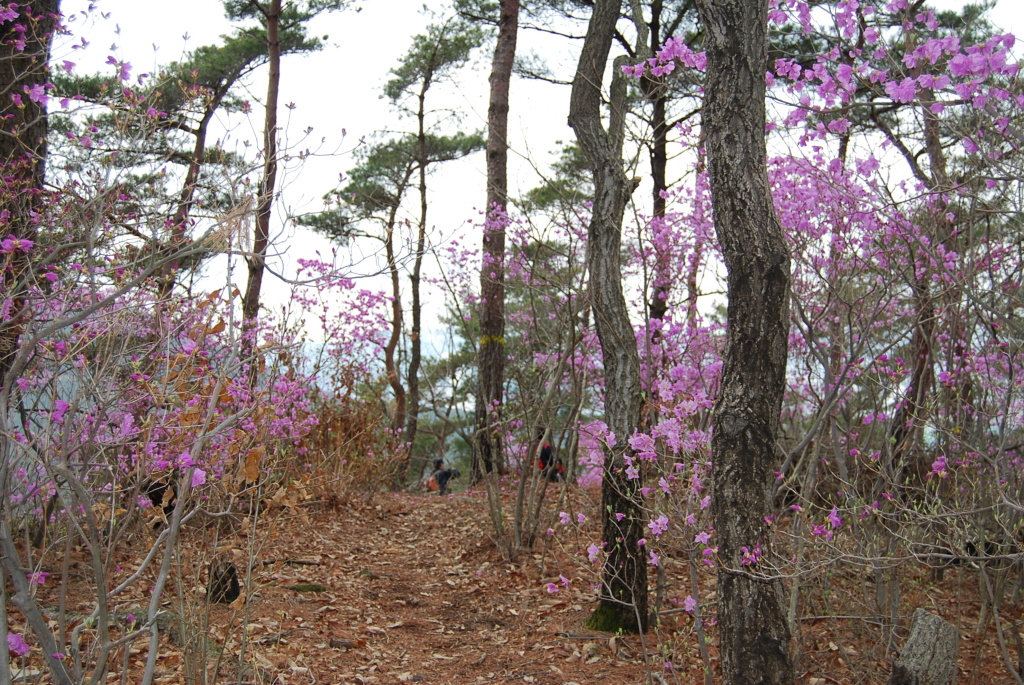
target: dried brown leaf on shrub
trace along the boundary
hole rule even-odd
[[[259,468],[260,462],[265,454],[265,446],[259,445],[249,450],[246,456],[244,470],[244,474],[247,481],[252,482],[258,482],[260,473]]]

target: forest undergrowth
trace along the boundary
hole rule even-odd
[[[256,515],[200,521],[183,529],[172,581],[161,608],[159,654],[155,683],[438,683],[517,682],[566,685],[592,683],[718,683],[719,659],[715,627],[714,568],[663,554],[658,573],[651,573],[659,618],[646,636],[605,635],[582,627],[595,602],[597,569],[579,552],[581,538],[600,535],[592,516],[575,528],[558,524],[559,512],[550,512],[554,527],[517,563],[507,563],[493,540],[483,489],[447,495],[391,493],[326,502],[314,497]],[[954,564],[941,574],[910,563],[889,570],[900,577],[899,614],[904,620],[894,627],[871,614],[878,590],[871,574],[852,565],[825,562],[800,579],[794,649],[799,683],[886,683],[896,651],[906,638],[910,614],[919,607],[942,616],[960,628],[960,683],[1007,683],[1007,675],[991,613],[982,611],[977,568]],[[72,550],[65,567],[42,568],[46,582],[35,587],[42,607],[55,614],[62,607],[74,627],[96,602],[88,584],[88,559],[83,550]],[[146,664],[147,644],[138,640],[110,657],[107,682],[137,683]],[[238,568],[244,591],[231,603],[209,602],[210,561],[229,560]],[[129,633],[145,613],[148,583],[140,581],[118,601],[116,629]],[[114,552],[118,570],[138,568],[153,535],[142,525],[138,533]],[[600,499],[597,490],[569,485],[564,502],[572,513],[594,512]],[[12,674],[21,682],[50,682],[34,649]],[[1002,618],[1018,625],[1017,578],[1007,575]],[[696,584],[706,625],[702,641],[692,611],[681,598]],[[1021,639],[1015,634],[1006,648],[1016,654]]]

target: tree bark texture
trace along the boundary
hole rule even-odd
[[[502,416],[505,356],[505,282],[504,261],[507,215],[507,143],[510,84],[516,49],[520,0],[501,0],[497,42],[492,63],[488,114],[486,218],[483,235],[483,260],[480,277],[481,289],[480,333],[478,353],[478,384],[476,398],[476,434],[473,470],[474,479],[488,472],[503,470],[504,463],[500,432]]]
[[[887,685],[948,685],[956,677],[959,634],[955,626],[937,616],[919,608],[915,611],[912,621],[910,635],[893,668]]]
[[[396,360],[396,353],[401,337],[403,321],[399,270],[394,247],[394,234],[398,207],[396,203],[390,211],[385,242],[385,250],[392,289],[392,303],[391,333],[384,350],[384,360],[387,377],[395,397],[395,406],[391,429],[396,437],[404,428],[406,420],[406,391],[402,383]]]
[[[667,145],[669,128],[667,118],[668,89],[664,77],[656,77],[647,70],[639,82],[641,91],[652,106],[651,121],[653,139],[649,146],[653,191],[652,222],[659,226],[664,221],[666,213],[666,200],[663,193],[667,188],[667,164],[668,158]],[[667,314],[669,297],[673,275],[668,273],[668,257],[659,245],[655,245],[655,263],[648,306],[648,315],[651,320],[663,320]],[[651,3],[650,42],[650,52],[654,55],[661,47],[661,14],[664,6],[661,0],[655,0]],[[656,342],[659,336],[655,334],[652,338]]]
[[[0,176],[0,210],[3,214],[0,237],[36,241],[38,229],[36,214],[41,208],[47,156],[48,119],[45,105],[29,93],[49,81],[47,66],[60,7],[60,0],[33,0],[17,4],[18,19],[0,24]],[[22,332],[31,315],[26,306],[25,293],[33,278],[31,256],[36,249],[16,249],[10,256],[2,277],[2,299],[10,301],[7,313],[0,325],[0,397],[4,397],[3,412],[10,398],[9,387],[16,379],[13,370]],[[53,682],[69,685],[74,682],[64,662],[53,656],[59,649],[29,586],[13,536],[16,532],[0,522],[0,557],[3,574],[0,581],[10,586],[14,594],[0,593],[22,612],[43,649],[43,656]],[[0,433],[0,482],[6,495],[11,464],[8,437]],[[6,659],[0,670],[0,678],[9,683],[11,675]],[[7,513],[0,511],[0,518],[7,519]],[[5,622],[2,636],[8,635]]]
[[[49,81],[47,64],[59,9],[59,0],[34,0],[18,4],[19,18],[0,25],[0,153],[0,210],[6,213],[0,237],[12,236],[16,239],[36,240],[37,228],[34,217],[41,205],[47,150],[48,119],[45,106],[30,97],[29,91]],[[0,388],[13,379],[5,379],[12,365],[26,317],[24,293],[31,277],[29,251],[15,250],[10,257],[10,263],[3,273],[3,299],[11,299],[7,314],[0,324]]]
[[[36,212],[41,208],[47,149],[48,118],[45,106],[30,96],[28,91],[49,81],[47,67],[60,0],[35,0],[18,6],[18,19],[0,24],[0,196],[0,212],[4,213],[1,237],[11,236],[16,240],[37,240]],[[3,273],[3,300],[10,300],[8,311],[0,325],[0,396],[9,401],[9,388],[17,373],[11,373],[23,330],[30,316],[24,295],[32,279],[31,250],[15,249]],[[3,561],[3,582],[11,587],[10,601],[21,610],[43,648],[44,659],[54,682],[70,685],[73,681],[64,664],[52,655],[58,650],[51,631],[29,588],[13,538],[14,531],[0,523],[0,557]],[[0,434],[0,483],[7,484],[10,465],[8,437]],[[5,658],[0,677],[9,682],[11,674]],[[3,634],[8,635],[5,624]]]
[[[203,115],[195,129],[191,131],[196,138],[177,205],[170,219],[171,234],[160,250],[165,254],[171,253],[185,245],[187,241],[187,230],[193,207],[201,173],[206,160],[205,155],[209,125],[235,80],[227,80],[223,86],[212,94],[204,109]],[[166,299],[173,291],[180,260],[173,259],[160,268],[159,289],[160,299]]]
[[[602,490],[603,539],[607,556],[604,568],[601,604],[591,626],[641,632],[647,629],[647,573],[644,549],[636,544],[644,534],[640,492],[642,479],[627,479],[624,459],[630,438],[639,425],[643,406],[637,346],[622,289],[620,255],[623,214],[635,184],[625,176],[621,159],[621,138],[616,132],[621,119],[625,89],[616,87],[613,74],[610,135],[601,121],[601,89],[614,29],[621,10],[621,0],[596,0],[571,91],[569,122],[593,172],[595,193],[588,235],[590,281],[589,296],[603,356],[606,422],[616,441],[606,449]],[[615,514],[623,514],[621,522]]]
[[[767,177],[765,131],[767,0],[698,0],[697,6],[706,34],[707,62],[703,124],[706,135],[715,226],[727,268],[728,332],[720,394],[715,408],[712,440],[714,525],[721,567],[718,576],[718,617],[724,683],[793,683],[793,669],[782,582],[771,577],[766,516],[770,510],[770,487],[779,458],[776,440],[785,381],[787,355],[790,255],[774,210]]]
[[[169,254],[184,245],[187,239],[187,230],[200,174],[205,160],[206,138],[210,122],[220,102],[219,97],[215,104],[208,104],[200,121],[194,132],[196,140],[177,205],[170,219],[171,233],[166,243],[160,246],[160,251],[164,254]],[[170,296],[174,288],[179,262],[176,258],[161,266],[159,280],[159,299],[164,300]]]
[[[891,452],[888,458],[897,482],[902,483],[908,475],[915,479],[927,471],[927,463],[930,459],[912,449],[924,422],[925,403],[934,383],[934,367],[936,360],[936,338],[937,304],[952,306],[960,296],[956,288],[948,289],[937,303],[932,287],[932,275],[928,257],[920,253],[921,247],[915,262],[912,286],[915,312],[910,344],[911,374],[906,397],[895,413],[889,429]],[[921,115],[924,121],[924,142],[930,172],[923,177],[929,190],[936,194],[930,218],[923,224],[929,231],[931,244],[941,243],[948,250],[961,250],[948,230],[943,234],[941,225],[949,226],[944,216],[949,209],[945,194],[951,187],[947,169],[947,163],[940,136],[940,120],[927,104],[936,102],[932,89],[923,89],[922,94]],[[963,336],[960,330],[950,337],[956,342]]]
[[[422,311],[420,285],[423,258],[426,247],[426,238],[428,207],[427,186],[427,167],[429,163],[426,138],[425,118],[426,114],[425,101],[427,92],[431,86],[435,67],[431,65],[426,71],[418,97],[417,119],[418,123],[417,144],[417,163],[419,179],[420,211],[413,267],[410,277],[411,287],[411,308],[412,322],[410,334],[410,358],[407,376],[407,385],[408,411],[403,439],[407,446],[403,463],[407,462],[418,427],[418,418],[420,407],[419,375],[421,364],[421,329]]]
[[[274,199],[277,171],[277,117],[280,77],[281,44],[279,34],[282,0],[272,0],[266,12],[269,72],[264,131],[264,165],[256,211],[254,236],[251,254],[247,257],[248,269],[247,285],[243,303],[243,329],[246,334],[243,344],[243,358],[250,362],[250,387],[255,387],[259,366],[253,354],[256,348],[255,329],[259,312],[261,289],[269,240],[270,222]]]

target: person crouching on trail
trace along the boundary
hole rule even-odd
[[[539,455],[536,464],[541,473],[541,477],[553,482],[561,482],[564,478],[565,468],[561,459],[554,460],[553,449],[549,442],[544,442],[539,451]],[[544,439],[542,434],[540,439]]]
[[[446,495],[449,481],[461,475],[457,469],[453,468],[446,468],[443,458],[436,458],[433,463],[434,471],[425,484],[427,490],[434,492],[439,492],[441,496]]]

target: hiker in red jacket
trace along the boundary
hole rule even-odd
[[[449,481],[460,476],[460,472],[455,468],[446,468],[442,458],[436,458],[434,461],[434,470],[430,477],[424,484],[427,490],[437,492],[441,495],[446,495]]]
[[[536,464],[541,473],[541,476],[553,482],[559,482],[564,480],[565,468],[561,458],[555,460],[552,445],[548,442],[543,442],[539,450],[539,454]],[[543,430],[538,437],[538,441],[542,441],[547,432]]]

